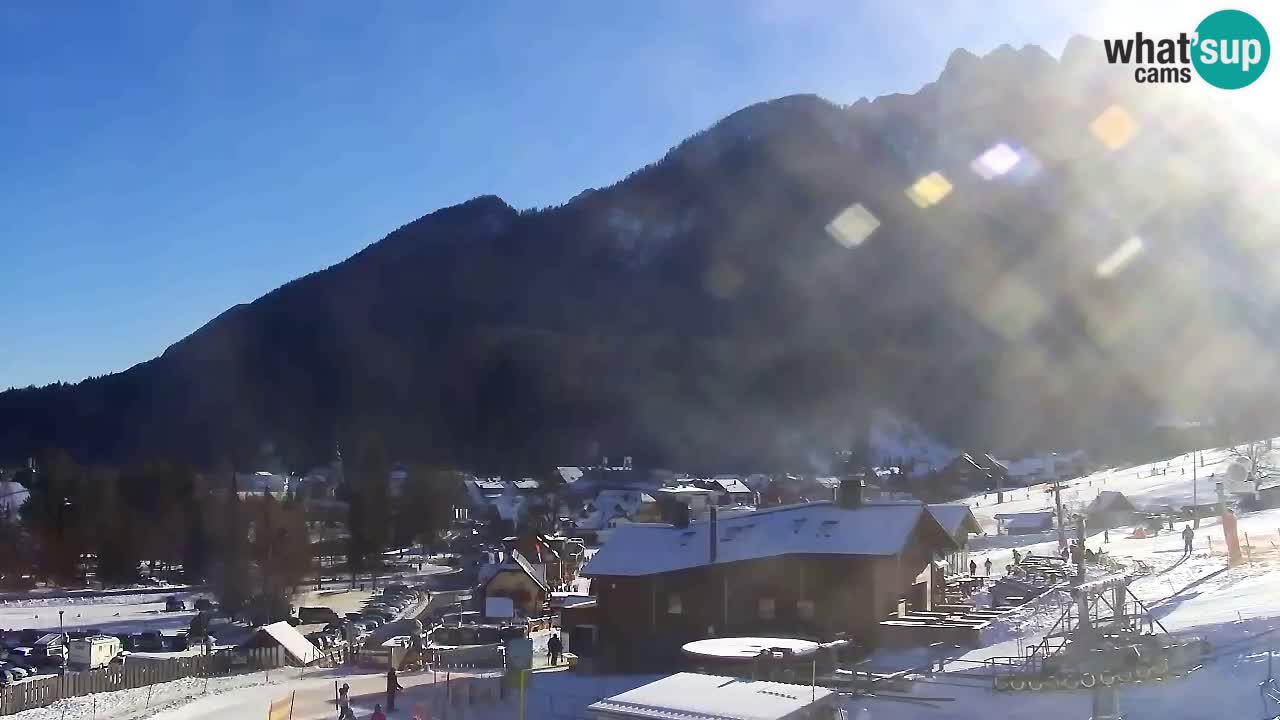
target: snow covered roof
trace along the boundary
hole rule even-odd
[[[321,655],[320,651],[295,628],[283,621],[260,627],[258,633],[267,635],[282,647],[294,662],[305,665],[317,660]]]
[[[549,590],[549,586],[545,578],[545,567],[541,573],[517,549],[511,552],[511,561],[499,564],[482,566],[478,575],[478,580],[481,584],[485,585],[497,575],[502,572],[522,572],[532,579],[545,591]]]
[[[761,651],[783,649],[789,651],[794,656],[803,656],[813,653],[821,647],[817,642],[794,638],[754,637],[730,637],[705,639],[689,642],[682,646],[682,651],[687,654],[696,656],[723,659],[749,660],[758,657]]]
[[[659,718],[666,720],[778,720],[796,716],[807,708],[818,706],[835,706],[838,696],[830,690],[825,688],[693,673],[679,673],[632,690],[592,703],[587,709],[588,716],[595,718]]]
[[[971,507],[965,503],[947,503],[943,504],[931,504],[927,506],[929,511],[938,522],[951,536],[956,537],[961,530],[976,533],[982,532],[982,528],[973,514]]]
[[[1089,505],[1087,512],[1132,512],[1137,510],[1122,492],[1107,490],[1099,493]]]
[[[715,478],[713,481],[721,487],[725,492],[733,494],[750,494],[752,491],[742,481],[735,477],[731,478]]]
[[[718,521],[716,564],[794,554],[824,554],[886,556],[898,554],[923,520],[933,531],[935,541],[941,546],[954,546],[954,540],[920,503],[870,503],[853,508],[845,508],[826,501],[763,509]],[[708,565],[710,543],[708,522],[695,522],[684,528],[661,524],[636,523],[619,527],[608,543],[593,556],[581,573],[586,576],[644,576]]]
[[[689,486],[681,486],[679,487],[668,487],[658,488],[656,492],[674,496],[687,495],[708,495],[714,493],[714,490],[699,487]]]
[[[1047,518],[1051,518],[1055,515],[1055,511],[1051,510],[1044,510],[1042,511],[1014,512],[996,513],[993,517],[997,520],[1014,520],[1027,519],[1042,520]]]
[[[577,467],[557,467],[557,471],[565,483],[570,485],[582,478],[584,474],[581,468]]]

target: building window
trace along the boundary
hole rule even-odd
[[[763,597],[759,599],[759,618],[766,620],[771,620],[775,618],[775,600],[771,597]]]
[[[667,597],[667,610],[668,614],[677,615],[682,614],[682,603],[681,596],[676,593],[670,593]]]
[[[814,601],[809,600],[798,600],[796,607],[797,615],[801,620],[812,621],[815,617],[816,613]]]

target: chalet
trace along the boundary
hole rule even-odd
[[[565,537],[526,532],[516,537],[504,538],[503,543],[508,556],[517,551],[535,568],[548,585],[554,588],[564,585],[575,579],[585,557],[585,548],[581,541]]]
[[[652,493],[639,489],[606,489],[598,492],[594,498],[583,503],[581,510],[575,515],[570,517],[576,534],[586,537],[593,536],[598,540],[604,541],[618,525],[633,522],[650,522],[660,520],[662,513],[658,501]]]
[[[655,667],[678,660],[680,646],[693,640],[729,635],[833,636],[842,632],[872,637],[877,623],[905,607],[929,610],[934,579],[933,559],[957,548],[952,537],[919,502],[865,503],[857,490],[849,489],[840,503],[818,502],[768,508],[721,520],[713,510],[707,520],[684,525],[636,524],[623,527],[589,561],[581,574],[590,578],[598,600],[598,641],[602,659],[621,670]]]
[[[946,554],[945,559],[948,574],[967,574],[969,561],[968,539],[970,534],[981,534],[983,530],[973,513],[971,507],[965,503],[943,503],[941,504],[929,504],[927,508],[929,512],[948,533],[956,544],[956,548]]]
[[[661,504],[669,505],[680,505],[686,508],[693,517],[704,515],[710,507],[717,505],[717,499],[718,491],[694,485],[661,488],[654,493]]]
[[[1101,491],[1089,505],[1086,511],[1087,527],[1108,529],[1132,524],[1137,516],[1137,510],[1123,493],[1116,491]]]
[[[482,567],[479,577],[485,598],[502,597],[510,598],[517,609],[527,617],[540,617],[544,606],[549,596],[550,589],[545,576],[545,567],[541,571],[533,565],[518,551],[510,551],[508,562]]]
[[[754,504],[755,495],[753,491],[737,477],[723,476],[711,479],[695,481],[696,486],[713,491],[716,496],[716,503],[721,506],[746,505]]]
[[[956,457],[939,471],[938,478],[941,485],[954,491],[975,491],[996,489],[1007,486],[1008,468],[1001,462],[989,454],[975,454],[966,452]]]

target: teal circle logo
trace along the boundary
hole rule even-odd
[[[1196,28],[1197,38],[1192,60],[1197,73],[1209,84],[1221,89],[1238,89],[1248,86],[1260,77],[1269,60],[1269,39],[1265,29],[1259,21],[1246,12],[1231,9],[1218,11],[1206,17]]]

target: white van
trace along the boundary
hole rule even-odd
[[[72,640],[70,645],[69,664],[73,667],[80,670],[90,670],[105,667],[121,653],[121,643],[119,639],[113,636],[99,635]]]

